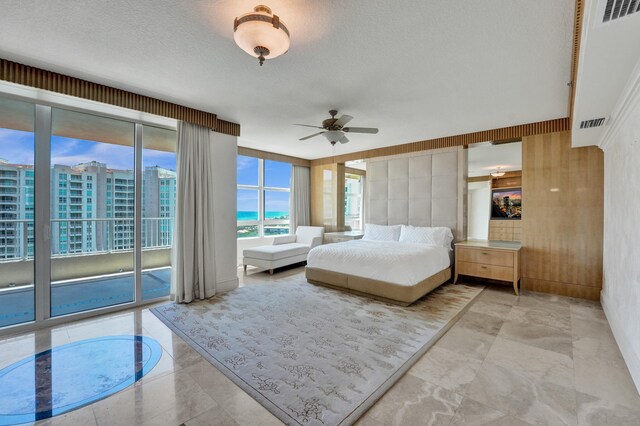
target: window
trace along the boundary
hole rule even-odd
[[[237,238],[243,238],[269,236],[289,234],[290,206],[290,194],[291,164],[286,163],[243,156],[238,156],[237,165],[238,186],[237,191]]]
[[[345,217],[345,226],[349,226],[354,230],[359,230],[363,229],[363,223],[362,219],[363,215],[363,181],[362,176],[348,173],[345,176],[345,207],[344,211]]]

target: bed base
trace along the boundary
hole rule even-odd
[[[452,268],[450,267],[439,272],[427,278],[412,286],[404,286],[388,282],[370,279],[356,276],[307,266],[305,270],[305,275],[309,283],[320,285],[345,291],[351,293],[369,297],[386,302],[404,306],[408,306],[450,279],[452,275]]]

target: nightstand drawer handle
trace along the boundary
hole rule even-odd
[[[487,267],[485,266],[481,266],[482,269],[487,269]]]
[[[489,255],[488,254],[487,252],[481,252],[481,254],[485,255]]]

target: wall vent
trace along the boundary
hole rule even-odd
[[[605,118],[599,118],[595,119],[587,120],[581,122],[580,127],[580,129],[584,129],[598,127],[604,125],[605,121]]]
[[[640,0],[601,0],[604,5],[604,9],[602,17],[602,23],[606,23],[638,12],[640,12]]]

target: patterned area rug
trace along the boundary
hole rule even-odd
[[[172,303],[151,309],[155,315],[228,377],[287,425],[351,425],[422,356],[426,351],[463,313],[483,288],[446,284],[409,307],[401,307],[309,284],[302,278],[285,282],[253,285],[222,294],[208,300],[185,305]]]

